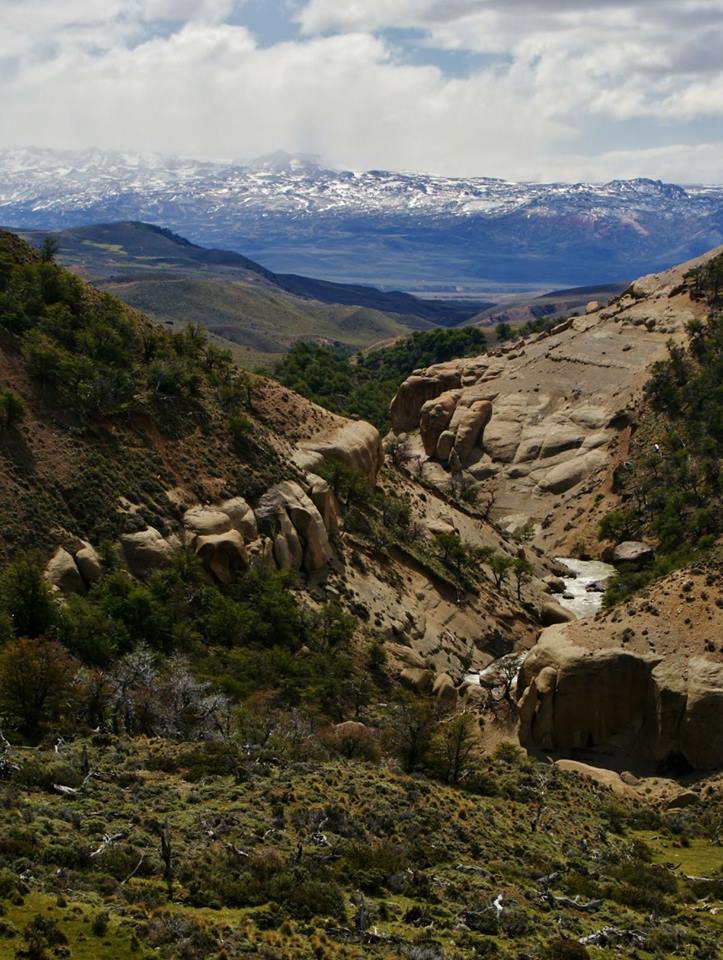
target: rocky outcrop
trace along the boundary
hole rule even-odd
[[[102,575],[102,563],[96,551],[90,543],[84,541],[82,547],[75,553],[75,561],[79,571],[86,584],[90,586],[98,581]]]
[[[249,562],[244,539],[236,529],[231,529],[226,531],[197,537],[194,543],[195,554],[200,558],[206,568],[220,582],[227,585],[231,583],[238,573],[248,568]]]
[[[552,551],[592,537],[601,497],[609,493],[612,473],[627,445],[640,390],[655,362],[667,356],[668,340],[684,340],[686,323],[705,314],[705,305],[694,302],[680,285],[687,265],[667,273],[644,279],[607,306],[591,301],[585,315],[569,318],[546,332],[498,347],[495,351],[479,357],[459,359],[416,371],[401,385],[390,407],[392,431],[405,436],[404,451],[426,482],[448,493],[452,477],[464,472],[465,488],[473,492],[482,484],[486,495],[494,494],[493,517],[506,530],[516,518],[526,515],[534,545]]]
[[[319,461],[313,455],[324,460],[337,460],[365,474],[370,483],[374,485],[383,461],[383,454],[381,437],[377,429],[369,423],[360,420],[347,422],[330,432],[301,443],[300,448],[305,468],[313,470]]]
[[[62,594],[85,593],[86,585],[73,557],[68,551],[60,546],[48,563],[45,572],[46,580]]]
[[[158,530],[152,527],[148,527],[143,530],[122,535],[120,542],[124,558],[130,571],[136,576],[144,578],[167,563],[175,552],[172,544],[167,541]]]
[[[274,544],[274,553],[277,564],[280,568],[303,568],[310,573],[318,572],[328,564],[333,554],[324,522],[318,508],[297,482],[285,481],[268,490],[260,500],[256,510],[256,515],[260,530],[270,536]]]
[[[404,432],[417,428],[421,411],[426,402],[434,399],[446,391],[461,386],[461,372],[458,362],[453,363],[436,365],[424,374],[414,373],[401,385],[390,406],[390,417],[393,430],[397,433]]]
[[[631,541],[626,541],[617,545],[612,552],[611,561],[614,565],[635,564],[642,564],[650,562],[654,559],[654,552],[653,548],[643,542]]]
[[[723,765],[723,664],[701,657],[675,657],[667,659],[651,654],[632,653],[621,648],[590,649],[571,640],[564,624],[547,628],[521,667],[518,684],[521,742],[530,748],[565,752],[577,750],[632,753],[655,764],[680,757],[696,769],[711,769]]]

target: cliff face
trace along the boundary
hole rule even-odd
[[[394,434],[405,437],[408,460],[416,462],[423,478],[445,491],[460,483],[494,498],[493,516],[505,531],[532,527],[533,541],[549,553],[564,552],[587,534],[587,520],[600,518],[610,491],[612,471],[625,457],[643,386],[655,362],[666,357],[668,341],[683,341],[688,322],[705,317],[706,305],[692,299],[682,279],[689,268],[716,255],[714,250],[708,257],[635,282],[621,297],[604,307],[591,302],[586,315],[562,322],[550,332],[538,334],[477,358],[453,361],[415,372],[401,387],[390,408]]]

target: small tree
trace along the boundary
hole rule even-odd
[[[73,682],[80,665],[57,641],[46,640],[15,639],[0,649],[0,712],[10,724],[31,740],[37,739],[45,725],[61,720],[71,709],[74,703]]]
[[[392,720],[391,735],[393,746],[405,771],[411,772],[419,768],[427,758],[430,749],[436,717],[434,705],[431,701],[415,697],[410,694],[404,694],[396,706],[396,710]]]
[[[0,603],[10,616],[15,634],[19,636],[36,637],[46,632],[56,621],[57,609],[50,588],[45,580],[41,569],[34,556],[21,556],[8,566],[0,576]]]
[[[458,784],[469,770],[472,761],[479,744],[479,727],[478,722],[471,713],[464,712],[438,723],[432,742],[432,750],[433,764],[447,783],[454,785]]]
[[[8,431],[13,429],[21,423],[25,415],[25,406],[21,398],[16,394],[9,390],[0,391],[0,429]]]
[[[50,235],[46,235],[43,240],[40,252],[41,258],[44,263],[54,263],[57,253],[59,252],[60,246],[59,242],[56,237]]]
[[[489,565],[492,572],[496,588],[501,591],[504,582],[506,579],[514,562],[512,558],[503,554],[494,554],[489,561]]]
[[[512,572],[515,578],[516,584],[517,599],[521,602],[522,598],[521,593],[523,584],[531,579],[534,569],[533,565],[525,558],[518,557],[513,560],[511,567]]]

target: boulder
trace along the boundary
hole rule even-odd
[[[684,809],[698,803],[700,798],[693,790],[685,790],[672,797],[665,805],[665,809],[670,810]]]
[[[418,427],[422,407],[428,401],[451,389],[458,388],[461,384],[461,369],[457,362],[452,365],[440,365],[427,371],[423,374],[414,373],[401,385],[390,405],[390,418],[394,433],[407,432]]]
[[[279,567],[299,569],[302,565],[310,573],[319,571],[327,565],[333,554],[321,513],[297,482],[284,481],[270,489],[259,501],[256,516],[261,527],[273,537],[276,560]]]
[[[544,627],[548,627],[556,624],[560,624],[573,621],[577,619],[574,613],[553,601],[549,601],[543,604],[540,613],[540,620]]]
[[[91,585],[98,581],[102,575],[102,565],[97,553],[90,543],[84,542],[83,547],[75,553],[75,561],[79,571],[86,584]]]
[[[548,576],[544,578],[544,582],[551,593],[562,594],[565,592],[566,588],[565,582],[562,578],[554,576]]]
[[[329,433],[300,444],[301,448],[318,453],[327,461],[337,460],[364,474],[372,485],[376,484],[376,478],[383,461],[383,453],[381,437],[378,430],[368,422],[360,421],[348,421],[342,426]]]
[[[587,303],[585,308],[586,314],[590,314],[598,312],[601,308],[602,304],[598,301],[594,300]]]
[[[435,675],[432,670],[415,667],[407,667],[400,673],[400,681],[410,689],[417,693],[425,695],[432,692],[435,679]]]
[[[555,494],[565,492],[586,479],[607,463],[607,458],[604,452],[599,450],[593,450],[571,458],[551,468],[538,482],[538,486],[541,491]]]
[[[689,660],[686,710],[681,730],[680,739],[681,752],[693,767],[699,769],[713,769],[723,765],[723,663],[719,663],[700,657],[694,657]]]
[[[337,499],[326,480],[314,474],[308,474],[309,486],[309,496],[319,512],[329,537],[337,537],[339,530],[339,519],[340,511]]]
[[[588,650],[573,643],[567,638],[564,624],[546,629],[521,667],[518,685],[524,691],[521,701],[521,743],[549,749],[589,749],[614,746],[628,748],[638,744],[645,726],[650,670],[654,661],[616,649]]]
[[[218,581],[226,585],[230,584],[240,572],[248,568],[249,562],[243,537],[236,529],[231,529],[226,532],[197,537],[194,546],[195,553],[201,560],[208,571],[212,573]]]
[[[422,656],[412,648],[399,643],[387,642],[384,647],[389,656],[406,667],[410,667],[425,670],[425,662]]]
[[[565,759],[554,762],[556,767],[565,772],[574,773],[596,782],[608,788],[618,796],[635,799],[641,796],[634,787],[626,783],[616,771],[600,768],[576,761]]]
[[[146,529],[132,533],[122,535],[120,540],[123,553],[129,569],[134,575],[142,578],[147,576],[167,563],[173,555],[174,551],[170,543],[164,539],[160,532],[151,526]]]
[[[631,752],[645,762],[685,759],[697,771],[723,767],[723,663],[702,657],[640,655],[618,648],[589,649],[570,639],[568,625],[561,624],[545,629],[520,668],[517,691],[520,714],[520,739],[523,745],[546,750],[600,750],[606,755],[619,750],[622,756]]]
[[[653,548],[643,542],[633,541],[625,541],[617,545],[614,549],[612,555],[612,563],[617,565],[624,564],[642,564],[650,562],[654,559],[654,552]]]
[[[246,546],[247,554],[250,567],[259,568],[268,572],[272,572],[276,567],[274,555],[274,546],[273,542],[269,537],[261,536]]]
[[[62,594],[85,593],[86,585],[72,555],[60,546],[48,563],[45,570],[45,579]]]
[[[424,403],[421,409],[419,419],[419,429],[425,452],[428,456],[434,455],[441,435],[447,428],[451,421],[461,394],[460,390],[454,390],[443,393],[438,397]],[[452,433],[454,437],[454,429]]]
[[[441,673],[435,679],[432,688],[432,693],[438,702],[451,709],[456,707],[458,699],[458,692],[451,677],[445,673]]]
[[[219,508],[196,505],[185,512],[183,519],[184,528],[193,536],[203,536],[219,534],[231,530],[232,526],[231,518]]]
[[[243,497],[236,497],[223,502],[220,508],[229,518],[233,527],[242,535],[246,543],[249,543],[257,538],[258,532],[256,518],[253,510]]]
[[[455,436],[453,432],[449,430],[444,430],[440,435],[437,444],[435,454],[438,460],[443,461],[448,460],[452,451],[455,439]]]
[[[491,418],[493,409],[491,401],[485,399],[473,400],[469,403],[466,402],[467,398],[463,395],[455,411],[450,424],[450,429],[455,435],[454,449],[461,463],[464,464],[474,448],[481,445],[480,441],[483,433]]]

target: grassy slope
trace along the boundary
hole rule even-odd
[[[180,326],[189,322],[202,322],[212,334],[230,341],[235,346],[237,358],[249,367],[278,360],[295,341],[306,339],[338,342],[349,347],[363,347],[382,339],[407,335],[411,329],[429,329],[432,325],[412,317],[404,319],[362,307],[328,305],[291,296],[265,284],[222,279],[185,277],[158,279],[133,279],[122,282],[104,282],[102,287],[158,321]]]
[[[0,957],[12,957],[27,923],[38,913],[53,917],[68,939],[71,957],[236,957],[249,954],[273,958],[409,957],[414,945],[427,944],[429,958],[545,956],[545,945],[561,933],[576,939],[607,926],[632,929],[650,942],[639,958],[716,957],[710,946],[721,932],[720,915],[694,905],[702,890],[662,865],[651,874],[669,888],[653,905],[646,856],[659,863],[681,863],[686,874],[722,875],[723,850],[705,839],[707,818],[715,816],[716,801],[681,817],[693,839],[680,846],[680,813],[659,817],[576,776],[559,774],[548,784],[540,830],[530,829],[537,810],[536,782],[551,770],[517,756],[485,761],[491,796],[479,796],[365,763],[307,758],[250,764],[253,775],[240,781],[213,772],[202,745],[100,738],[88,745],[95,776],[75,798],[64,797],[40,784],[19,791],[12,783],[0,784],[0,861],[13,864],[22,848],[27,877],[6,900]],[[342,889],[347,920],[307,914],[268,924],[276,909],[266,901],[255,906],[232,901],[239,877],[250,869],[284,870],[299,862],[314,875],[329,878]],[[67,746],[60,755],[17,750],[13,756],[26,766],[17,779],[32,780],[40,766],[46,783],[54,777],[67,784],[80,760],[80,742]],[[364,890],[370,927],[390,943],[342,945],[329,928],[353,927],[360,888]],[[563,906],[551,910],[540,896],[539,876],[555,873],[552,894],[603,901],[589,914]],[[175,880],[170,903],[161,876],[157,829],[167,820],[173,843]],[[485,914],[476,932],[459,925],[459,915],[467,909]],[[314,815],[326,816],[327,847],[312,841]],[[95,859],[88,857],[107,833],[124,835]],[[213,893],[214,875],[226,879],[229,904]],[[108,915],[108,932],[95,934],[91,923],[101,912]],[[591,948],[590,956],[599,960],[621,955],[614,949]],[[490,904],[500,894],[506,904],[499,924]],[[130,880],[126,878],[142,857],[142,866]]]

